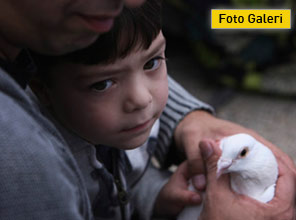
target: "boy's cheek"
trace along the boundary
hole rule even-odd
[[[162,100],[163,104],[163,109],[164,109],[167,103],[169,94],[168,82],[167,80],[164,86],[163,84],[163,94],[162,98],[163,96],[163,102]]]

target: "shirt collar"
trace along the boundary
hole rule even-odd
[[[1,58],[0,59],[0,66],[10,74],[18,83],[23,89],[25,89],[29,81],[33,75],[37,72],[37,68],[28,50],[23,49],[14,61],[8,61]]]

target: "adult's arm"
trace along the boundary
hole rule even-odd
[[[78,220],[91,219],[91,214],[90,206],[84,185],[80,176],[77,172],[78,168],[66,151],[62,153],[62,149],[55,149],[54,143],[47,139],[46,135],[38,134],[37,131],[29,127],[27,132],[19,133],[19,123],[10,122],[13,123],[8,126],[1,120],[1,128],[7,131],[0,131],[0,145],[1,149],[0,160],[0,220],[44,219],[53,220],[59,219],[72,220]]]
[[[88,196],[83,181],[76,163],[63,140],[57,136],[59,136],[57,131],[50,122],[48,122],[34,106],[30,99],[21,88],[17,85],[13,79],[0,70],[0,147],[1,151],[0,156],[0,220],[44,219],[51,220],[61,219],[68,220],[83,220],[92,218]]]

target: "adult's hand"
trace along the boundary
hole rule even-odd
[[[200,147],[206,169],[207,177],[207,185],[204,203],[204,208],[200,217],[201,220],[235,220],[239,219],[258,220],[293,220],[295,216],[295,212],[294,208],[295,202],[295,177],[294,173],[284,161],[280,160],[278,161],[279,169],[279,176],[277,182],[275,196],[269,203],[262,203],[249,197],[237,194],[230,189],[229,176],[227,175],[223,175],[218,179],[216,178],[217,162],[221,153],[217,144],[212,141],[202,141]]]
[[[162,188],[158,195],[155,203],[154,212],[158,217],[171,217],[175,216],[186,206],[192,206],[201,204],[201,199],[199,195],[195,192],[189,191],[188,188],[188,183],[187,185],[189,179],[187,165],[187,161],[185,161],[179,165],[177,169],[170,178],[168,182]]]
[[[223,138],[223,137],[239,133],[247,133],[251,135],[271,149],[275,155],[278,161],[284,161],[287,166],[296,173],[294,164],[290,157],[284,153],[278,148],[271,143],[266,140],[252,130],[246,128],[232,122],[220,119],[216,117],[205,111],[194,111],[189,114],[180,122],[175,131],[174,136],[176,144],[180,151],[184,151],[185,154],[188,160],[188,167],[190,175],[193,177],[193,184],[197,189],[202,190],[205,188],[206,183],[204,175],[196,175],[199,174],[204,174],[205,170],[198,145],[202,139],[206,138],[216,140]]]

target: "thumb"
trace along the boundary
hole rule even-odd
[[[212,142],[214,141],[207,139],[205,139],[201,141],[199,146],[206,170],[207,174],[208,175],[216,172],[217,162],[220,156],[218,151],[215,147],[215,142]]]
[[[206,171],[208,187],[212,184],[217,183],[218,181],[216,176],[217,168],[217,163],[221,155],[221,151],[218,143],[212,140],[206,139],[205,139],[201,141],[199,146],[201,151],[202,159],[203,159]],[[228,175],[222,175],[219,179],[219,185],[225,183],[225,181],[220,181],[221,180],[225,178],[223,177]]]

